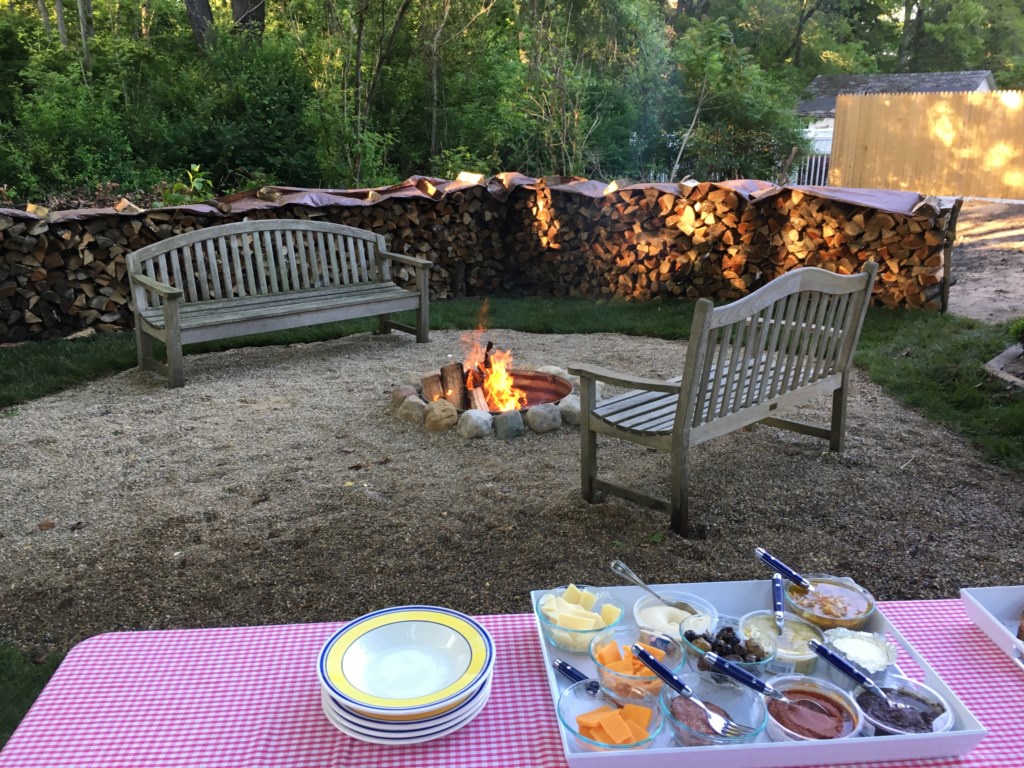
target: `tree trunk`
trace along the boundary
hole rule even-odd
[[[91,73],[91,58],[89,48],[89,41],[92,35],[91,8],[91,4],[86,0],[77,0],[80,34],[82,45],[82,60],[83,68],[87,73]]]
[[[266,6],[264,0],[232,0],[233,19],[236,30],[250,32],[261,38],[265,27]]]
[[[37,0],[37,5],[40,16],[43,31],[45,36],[49,37],[52,29],[50,23],[48,10],[45,3],[45,0]]]
[[[184,0],[190,26],[198,46],[203,49],[207,48],[213,43],[214,35],[212,12],[209,0]]]
[[[903,25],[898,52],[899,68],[905,72],[909,65],[915,39],[918,34],[919,30],[923,28],[923,13],[918,0],[905,0],[904,7]]]
[[[66,48],[68,44],[68,38],[64,10],[63,0],[55,0],[55,8],[57,24],[58,34],[61,45]]]

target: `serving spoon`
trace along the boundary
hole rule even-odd
[[[692,614],[696,615],[702,613],[699,609],[684,601],[675,601],[666,599],[657,593],[644,582],[640,578],[636,573],[620,560],[613,560],[610,564],[611,570],[617,575],[629,582],[643,589],[666,606]]]
[[[746,686],[767,696],[789,706],[797,706],[816,711],[821,714],[829,714],[827,710],[819,703],[810,699],[799,698],[791,699],[782,692],[748,671],[732,663],[713,652],[707,652],[704,657],[707,662],[713,669],[726,675]]]
[[[808,641],[809,647],[819,656],[842,673],[867,690],[884,700],[890,709],[915,709],[912,705],[896,701],[888,696],[882,688],[872,679],[853,666],[848,660],[836,653],[820,642],[812,639]]]

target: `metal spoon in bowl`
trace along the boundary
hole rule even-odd
[[[703,711],[712,730],[718,735],[733,738],[738,738],[747,736],[753,732],[752,728],[734,722],[713,711],[702,701],[695,696],[692,690],[667,668],[639,644],[635,644],[630,647],[631,652],[659,677],[664,683],[681,695],[687,698]]]
[[[856,668],[846,659],[816,640],[808,640],[809,647],[819,656],[842,673],[867,690],[884,700],[890,709],[915,709],[912,705],[896,701],[889,697],[882,688],[869,677]]]
[[[827,710],[819,703],[810,699],[791,699],[782,692],[759,678],[755,675],[712,652],[707,652],[704,657],[706,661],[713,669],[730,677],[738,682],[782,703],[791,706],[797,706],[816,711],[822,714],[829,714]]]
[[[806,590],[812,592],[816,591],[814,585],[800,574],[761,547],[755,548],[755,556],[775,571],[780,573],[794,583]]]
[[[781,573],[775,572],[772,577],[772,585],[773,607],[778,636],[782,636],[785,621],[784,608],[784,597],[783,578]]]
[[[669,600],[659,595],[645,583],[626,564],[619,560],[613,560],[610,565],[611,570],[617,575],[629,582],[642,588],[665,605],[694,615],[702,613],[699,609],[684,601],[675,601]]]
[[[581,671],[558,657],[552,660],[553,668],[573,683],[586,682],[587,692],[591,695],[600,697],[617,706],[621,706],[622,702],[613,695],[602,688],[599,681],[588,677]],[[648,695],[647,691],[634,687],[629,689],[627,699],[642,699]]]

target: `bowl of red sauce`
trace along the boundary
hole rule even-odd
[[[838,686],[822,679],[798,674],[777,676],[766,681],[796,703],[788,704],[772,699],[768,699],[768,721],[766,731],[770,740],[780,742],[847,739],[861,734],[865,722],[863,715],[852,695]]]
[[[788,610],[803,619],[823,629],[842,627],[853,630],[860,630],[875,612],[876,602],[872,594],[850,578],[828,575],[813,574],[805,576],[815,589],[808,590],[796,584],[788,584],[785,593],[785,600]]]

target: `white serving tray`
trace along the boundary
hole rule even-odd
[[[839,765],[872,761],[896,761],[965,755],[976,746],[986,734],[982,725],[883,615],[876,610],[864,630],[886,634],[901,645],[923,672],[922,681],[945,698],[955,716],[954,729],[945,733],[858,737],[836,741],[770,742],[764,732],[755,743],[730,746],[681,747],[675,741],[667,724],[649,749],[621,753],[586,751],[559,725],[560,734],[568,763],[574,768],[597,768],[616,765],[640,768],[678,768],[682,765],[693,765],[702,768],[783,768],[799,766]],[[771,581],[765,580],[658,585],[663,588],[687,591],[709,600],[722,614],[739,616],[771,604]],[[589,676],[596,677],[595,667],[588,654],[571,653],[549,646],[537,624],[553,704],[569,683],[555,671],[551,663],[554,658],[562,658]],[[623,621],[632,624],[632,605],[645,593],[637,587],[604,587],[623,602],[626,614]],[[541,591],[535,591],[530,595],[535,603]]]
[[[1024,671],[1024,641],[1017,639],[1016,635],[1024,605],[1024,586],[997,586],[981,588],[965,588],[960,591],[961,599],[966,613],[982,632],[989,637],[996,646],[1013,660]]]

